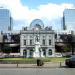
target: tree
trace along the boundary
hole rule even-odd
[[[70,44],[72,52],[72,55],[74,55],[74,44],[73,35],[69,34],[67,37],[69,45]]]
[[[5,53],[9,54],[11,52],[12,48],[6,45],[3,47],[3,53]]]
[[[64,52],[69,52],[70,51],[70,47],[66,46],[64,48]]]
[[[73,35],[71,34],[67,34],[65,35],[64,33],[63,36],[62,34],[60,38],[64,41],[62,42],[65,43],[70,46],[71,46],[72,55],[74,55],[74,46]]]

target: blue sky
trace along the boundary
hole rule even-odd
[[[1,8],[2,6],[10,10],[12,18],[13,18],[13,22],[14,28],[13,26],[14,30],[19,30],[23,28],[21,27],[29,26],[31,22],[35,19],[41,19],[44,23],[45,26],[53,26],[51,27],[55,30],[61,30],[62,28],[62,19],[64,10],[67,9],[75,8],[75,0],[0,0],[0,4]]]
[[[41,5],[46,5],[50,3],[54,4],[58,4],[59,5],[64,3],[67,4],[71,4],[75,5],[75,0],[21,0],[22,4],[27,6],[31,9],[35,9]],[[61,23],[62,19],[61,18],[57,20],[56,18],[55,21],[54,21],[56,25],[56,26],[54,24],[53,28],[56,29],[56,27],[59,29],[62,29],[62,21]]]
[[[75,4],[75,0],[21,0],[22,4],[25,5],[29,6],[29,8],[35,8],[40,5],[42,5],[45,4],[43,5],[50,3],[58,4],[65,3],[70,3]]]

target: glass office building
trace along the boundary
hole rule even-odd
[[[0,32],[3,31],[1,32],[5,32],[11,30],[12,30],[12,18],[11,18],[9,10],[7,9],[0,8]]]
[[[63,18],[63,29],[66,30],[71,30],[69,31],[73,30],[74,32],[75,28],[75,9],[66,9],[65,11],[64,9]]]

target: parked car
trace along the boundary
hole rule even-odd
[[[75,56],[74,56],[70,57],[70,58],[65,60],[65,65],[69,67],[75,67]]]

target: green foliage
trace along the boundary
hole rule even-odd
[[[70,48],[66,46],[65,48],[64,46],[64,52],[66,52],[70,51]]]
[[[9,61],[22,61],[23,62],[24,61],[28,63],[35,63],[37,59],[33,58],[2,58],[4,59],[0,59],[0,60]],[[42,62],[64,62],[66,58],[64,57],[49,57],[51,58],[47,57],[49,58],[39,58],[44,61]]]
[[[12,50],[11,47],[10,47],[6,45],[3,47],[3,53],[5,53],[9,54],[11,51]]]

